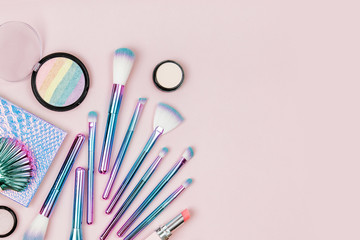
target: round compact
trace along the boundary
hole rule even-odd
[[[63,111],[70,110],[78,106],[86,97],[89,87],[89,78],[88,73],[83,63],[74,56],[66,53],[55,53],[42,58],[34,69],[31,79],[31,84],[34,95],[41,104],[49,109],[57,111]]]
[[[158,64],[155,68],[153,72],[153,80],[156,86],[160,89],[164,91],[173,91],[179,88],[182,84],[184,80],[184,72],[182,68],[177,62],[171,60],[167,60]]]
[[[87,94],[90,85],[89,76],[85,66],[80,60],[71,54],[63,53],[54,53],[42,58],[42,45],[40,37],[33,27],[23,22],[11,21],[0,25],[0,79],[13,82],[28,79],[31,74],[31,82],[32,90],[37,100],[44,106],[49,109],[56,111],[65,111],[70,110],[76,107],[83,101]]]
[[[14,211],[8,207],[4,206],[0,206],[0,223],[1,221],[0,228],[0,238],[5,238],[11,235],[15,230],[17,226],[17,219],[16,215]]]

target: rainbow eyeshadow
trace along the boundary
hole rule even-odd
[[[88,73],[83,63],[78,59],[72,55],[65,53],[55,53],[50,55],[49,55],[39,61],[32,74],[32,89],[36,98],[41,104],[49,109],[57,111],[65,111],[70,110],[78,106],[83,101],[87,94],[89,87],[89,78]]]

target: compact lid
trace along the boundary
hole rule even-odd
[[[34,28],[24,22],[14,21],[10,21],[0,25],[0,79],[13,82],[28,79],[33,70],[34,65],[42,58],[42,45],[40,37]]]

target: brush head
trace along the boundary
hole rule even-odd
[[[191,184],[193,180],[190,178],[186,180],[182,185],[185,189],[186,188],[190,185],[191,185]]]
[[[120,48],[115,51],[114,55],[113,66],[113,82],[114,84],[118,84],[125,85],[127,81],[133,65],[135,59],[135,55],[134,54],[130,49],[126,48]]]
[[[192,147],[188,147],[184,152],[182,155],[182,157],[188,161],[194,156],[194,152]]]
[[[32,221],[32,222],[30,226],[27,230],[24,235],[23,240],[43,240],[45,236],[46,233],[49,220],[50,219],[40,214]]]
[[[164,103],[159,103],[157,106],[155,113],[153,125],[154,129],[159,126],[163,128],[163,134],[169,132],[178,126],[184,119],[177,110],[176,110],[172,107]]]
[[[29,183],[31,179],[32,173],[35,168],[33,164],[33,160],[30,153],[22,143],[14,139],[6,138],[0,138],[0,189],[5,190],[10,189],[19,192],[25,190]]]
[[[88,118],[88,122],[90,122],[95,123],[97,120],[97,113],[93,111],[91,111],[90,113],[89,111]]]
[[[181,213],[183,217],[184,221],[185,222],[190,219],[190,213],[188,209],[186,209],[181,212]]]
[[[168,152],[168,148],[166,147],[162,148],[162,149],[159,154],[160,157],[164,157]]]
[[[139,100],[138,100],[140,104],[144,105],[147,101],[147,98],[139,98]]]

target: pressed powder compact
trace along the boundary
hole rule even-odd
[[[13,82],[27,79],[31,76],[31,82],[32,90],[37,100],[44,106],[49,109],[56,111],[65,111],[70,110],[78,106],[86,98],[90,83],[88,72],[84,64],[76,57],[70,54],[61,52],[48,55],[42,58],[42,45],[40,37],[34,28],[24,22],[11,21],[0,25],[0,78],[4,80]]]
[[[156,86],[160,89],[164,91],[173,91],[179,88],[182,84],[184,80],[184,72],[182,68],[177,62],[171,60],[167,60],[158,64],[155,68],[153,72],[153,80]]]

